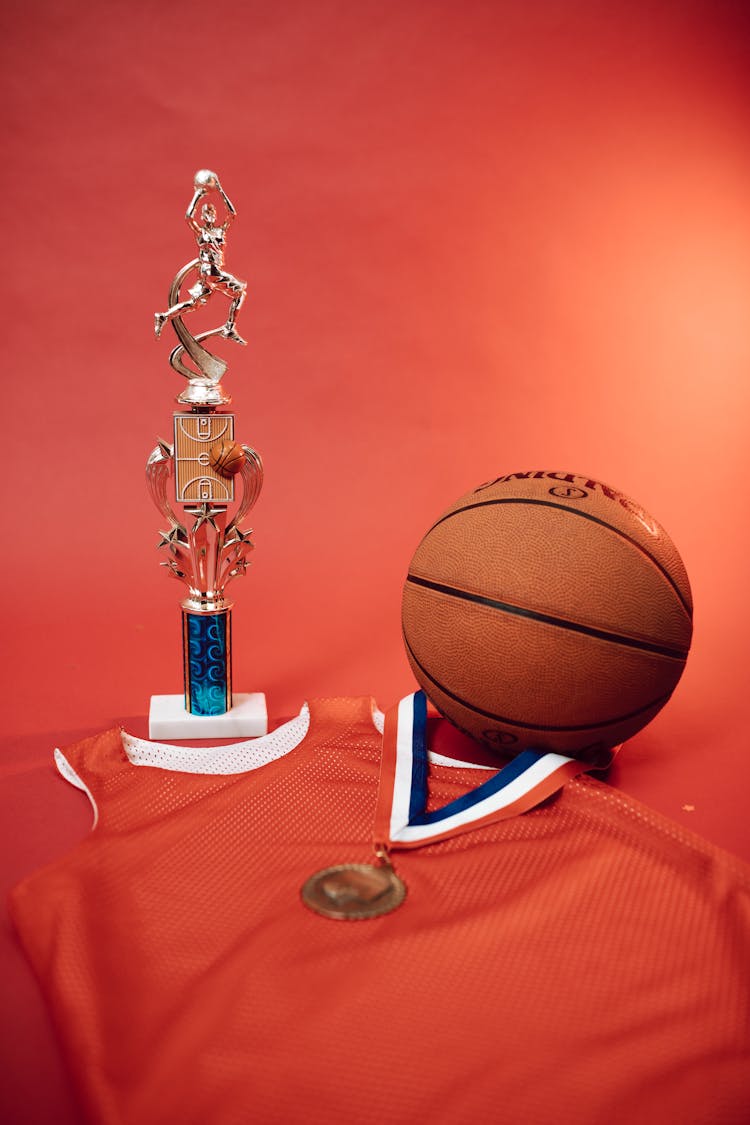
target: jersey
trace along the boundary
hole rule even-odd
[[[383,716],[369,699],[314,700],[294,719],[266,737],[215,749],[172,747],[136,739],[114,728],[56,754],[66,778],[88,793],[97,813],[94,829],[72,852],[25,880],[12,894],[12,918],[49,1003],[89,1121],[102,1125],[308,1125],[500,1122],[566,1125],[664,1125],[736,1125],[747,1120],[749,1077],[750,878],[744,865],[590,776],[576,778],[532,810],[390,852],[408,894],[394,912],[363,920],[338,920],[316,914],[303,903],[299,890],[312,873],[336,864],[373,862],[374,824],[382,788]],[[431,755],[426,779],[427,813],[464,802],[493,771]]]

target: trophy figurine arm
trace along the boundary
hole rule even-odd
[[[216,190],[219,192],[226,209],[226,217],[222,226],[225,231],[228,228],[236,216],[236,210],[219,183],[217,177],[217,186]]]
[[[201,170],[195,175],[194,193],[186,213],[186,220],[193,231],[198,233],[201,228],[195,217],[196,208],[200,199],[210,191],[215,191],[219,194],[226,209],[226,217],[221,229],[226,230],[236,216],[236,209],[224,191],[217,174],[208,170]]]
[[[193,233],[200,233],[201,228],[195,217],[195,211],[199,201],[207,192],[205,188],[201,187],[196,187],[193,197],[186,212],[185,218]]]

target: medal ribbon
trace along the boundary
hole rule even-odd
[[[561,788],[569,779],[591,768],[590,763],[553,753],[526,749],[478,787],[435,811],[427,813],[428,756],[426,742],[427,703],[425,694],[420,691],[405,698],[386,715],[375,831],[377,841],[395,849],[411,848],[442,840],[483,825],[512,817],[529,810]]]

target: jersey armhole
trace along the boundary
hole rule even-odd
[[[78,775],[60,749],[56,748],[54,752],[54,760],[59,773],[63,778],[76,788],[84,792],[90,801],[93,811],[93,821],[91,827],[92,832],[96,827],[99,819],[99,812],[97,804],[91,791]]]

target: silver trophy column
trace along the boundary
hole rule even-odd
[[[249,531],[239,525],[258,499],[264,474],[259,454],[234,440],[234,415],[224,409],[232,399],[220,383],[228,364],[202,345],[207,338],[217,335],[244,345],[234,323],[246,296],[246,284],[225,270],[224,255],[227,231],[236,214],[215,173],[203,169],[195,175],[193,196],[185,217],[197,242],[198,255],[177,273],[170,288],[168,310],[154,315],[157,338],[169,322],[179,341],[169,357],[171,365],[188,383],[176,399],[182,409],[174,413],[173,444],[160,441],[147,460],[147,482],[154,503],[170,527],[161,533],[160,547],[168,556],[161,565],[188,588],[182,607],[184,695],[152,697],[149,724],[151,738],[251,737],[265,733],[268,726],[264,694],[232,695],[232,603],[224,593],[231,580],[246,571],[253,546]],[[193,336],[184,325],[183,315],[208,303],[217,293],[230,302],[223,326]],[[219,222],[217,204],[224,217]]]

